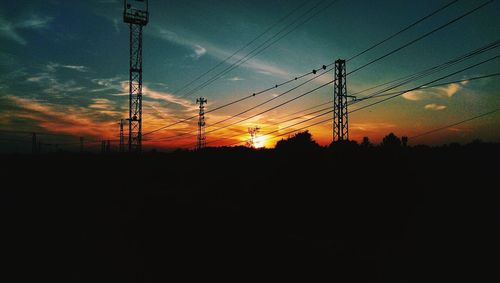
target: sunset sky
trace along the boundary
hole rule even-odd
[[[296,77],[341,58],[349,58],[452,1],[368,0],[264,0],[162,1],[150,0],[150,22],[144,29],[144,74],[143,131],[147,132],[197,114],[196,98],[203,96],[208,100],[206,111]],[[122,17],[123,2],[119,0],[50,1],[3,1],[0,7],[0,129],[60,134],[69,136],[42,136],[47,142],[62,143],[77,142],[81,135],[88,140],[118,139],[118,121],[128,115],[128,74],[129,30]],[[376,144],[387,133],[411,136],[463,120],[500,107],[500,81],[498,76],[416,91],[351,114],[349,122],[351,139],[359,141],[366,135]],[[348,76],[348,93],[354,93],[443,63],[500,39],[500,2],[496,0],[468,16],[407,47]],[[286,115],[332,100],[334,88],[330,85],[284,106],[222,130],[207,134],[207,142],[232,137],[209,145],[226,145],[249,139],[246,128],[259,126],[261,135],[283,128],[287,128],[262,138],[261,144],[271,148],[278,139],[270,140],[273,136],[329,118],[330,114],[291,128],[286,127],[299,121],[278,123],[291,117]],[[461,0],[405,32],[347,63],[348,72],[405,44],[461,15],[487,1],[469,1]],[[477,138],[487,141],[500,142],[500,111],[492,115],[420,138],[410,143],[441,144],[455,141],[465,143]],[[144,136],[144,148],[167,148],[194,146],[197,119]],[[186,96],[189,90],[206,81],[271,37],[296,19],[303,21],[314,14],[311,18],[261,53],[194,94]],[[282,93],[312,77],[308,75],[301,79],[226,108],[206,115],[207,132],[214,129],[210,125]],[[272,107],[332,80],[333,72],[329,73],[263,106],[216,126],[224,126]],[[396,89],[403,90],[420,85],[500,54],[499,50],[493,49],[449,68]],[[466,79],[500,72],[500,58],[442,80],[438,83]],[[248,47],[183,91],[174,92],[205,72],[251,41],[294,9],[293,13]],[[309,129],[316,141],[323,145],[330,144],[332,137],[330,122]],[[18,141],[31,141],[28,134],[0,133],[2,148],[18,148]],[[351,110],[378,100],[368,100],[349,106]],[[168,139],[178,134],[191,132],[177,139]],[[322,108],[315,108],[294,116],[299,116]],[[358,97],[369,96],[373,90],[362,93]]]

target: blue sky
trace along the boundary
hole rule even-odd
[[[144,29],[144,129],[151,130],[196,113],[195,98],[201,96],[207,97],[209,109],[284,81],[340,58],[348,58],[451,1],[394,1],[340,0],[320,12],[332,0],[316,1],[165,1],[151,0],[150,5],[150,22]],[[116,138],[118,120],[126,117],[128,101],[125,85],[128,75],[128,27],[122,21],[123,1],[104,0],[84,1],[4,1],[0,7],[0,128],[59,133],[96,138]],[[357,140],[369,135],[375,141],[392,131],[399,135],[412,135],[497,108],[500,104],[498,78],[494,77],[411,93],[350,116],[351,134]],[[471,15],[420,41],[348,77],[348,91],[352,93],[441,63],[498,39],[500,32],[500,4],[495,1]],[[317,15],[257,56],[200,91],[188,97],[181,97],[187,92],[173,92],[224,59],[302,3],[303,7],[255,43],[264,41],[294,18],[319,3]],[[485,2],[461,0],[392,40],[349,62],[347,66],[348,71],[384,54]],[[454,141],[465,142],[477,138],[499,142],[500,115],[496,114],[425,138],[419,142],[434,144]],[[214,134],[209,140],[245,130],[252,125],[264,126],[278,122],[281,116],[330,100],[332,96],[332,87],[326,87],[317,92],[237,126]],[[207,116],[207,125],[261,102],[290,88],[291,84]],[[499,64],[496,60],[451,77],[448,81],[499,72]],[[496,48],[448,70],[409,85],[414,86],[498,54]],[[262,110],[333,79],[329,74],[257,110]],[[195,129],[195,121],[158,132],[152,139],[170,136]],[[331,125],[326,124],[311,129],[315,138],[324,145],[331,140]],[[175,143],[151,144],[151,146],[176,147],[193,141],[189,135],[186,140]],[[252,50],[252,45],[231,59],[236,60]],[[285,126],[280,124],[271,126],[270,130]]]

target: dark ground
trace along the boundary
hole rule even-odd
[[[497,193],[498,189],[500,146],[483,144],[462,147],[382,149],[364,149],[359,147],[341,152],[323,149],[304,152],[251,151],[244,149],[209,149],[203,152],[180,152],[169,154],[145,154],[141,156],[56,154],[35,156],[2,156],[2,182],[3,254],[8,264],[3,267],[15,276],[5,282],[61,281],[66,282],[140,282],[225,281],[238,282],[243,281],[362,282],[447,282],[456,279],[480,281],[498,267],[498,247],[500,216]]]

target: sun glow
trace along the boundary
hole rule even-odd
[[[261,148],[265,147],[266,139],[264,136],[259,136],[254,139],[254,147],[257,148]]]

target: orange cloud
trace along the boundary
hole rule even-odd
[[[444,105],[440,105],[432,103],[433,104],[428,104],[423,107],[428,110],[432,110],[436,111],[443,110],[447,108],[448,107]]]
[[[43,103],[37,100],[22,98],[15,96],[7,96],[6,98],[12,101],[21,109],[17,111],[13,111],[9,116],[29,119],[35,121],[41,127],[52,133],[58,133],[79,136],[85,136],[97,138],[104,137],[108,137],[112,136],[110,133],[116,132],[116,127],[114,122],[101,121],[97,123],[94,119],[95,115],[99,113],[92,109],[80,107],[58,105]],[[111,110],[105,110],[108,112]]]

